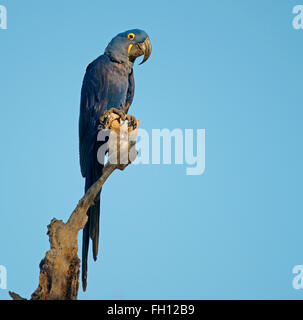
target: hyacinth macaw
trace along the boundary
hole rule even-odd
[[[99,57],[88,65],[83,81],[81,95],[79,125],[79,137],[80,163],[82,176],[85,177],[85,192],[95,183],[102,174],[103,165],[97,161],[97,151],[101,144],[97,140],[98,128],[100,124],[99,120],[105,111],[114,108],[118,110],[122,110],[127,113],[133,100],[135,87],[134,82],[133,65],[137,57],[144,55],[141,65],[150,57],[151,51],[151,43],[147,34],[143,30],[133,29],[119,34],[111,40],[105,50],[104,54]],[[95,201],[95,205],[90,208],[88,212],[88,221],[85,226],[83,232],[82,259],[82,287],[85,292],[87,283],[87,260],[89,244],[89,238],[92,238],[93,252],[93,259],[97,260],[99,237],[100,198],[100,194]]]

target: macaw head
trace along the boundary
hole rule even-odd
[[[123,32],[119,34],[111,40],[106,49],[105,54],[109,56],[113,60],[119,63],[123,63],[129,61],[133,63],[138,57],[144,55],[142,62],[140,64],[144,63],[150,57],[152,49],[151,43],[149,38],[145,31],[138,29],[134,29]]]

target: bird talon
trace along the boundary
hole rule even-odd
[[[115,108],[111,108],[108,110],[106,110],[100,118],[99,120],[100,122],[98,129],[101,130],[105,128],[109,128],[113,119],[114,118],[110,116],[113,114],[115,114],[119,116],[122,121],[125,121],[126,117],[125,112],[122,110]]]
[[[100,122],[99,126],[98,127],[99,130],[101,130],[109,127],[110,122],[109,119],[109,112],[107,111],[105,111],[102,116],[101,116],[99,120]]]
[[[107,111],[110,113],[114,113],[118,115],[121,119],[123,121],[125,121],[126,117],[126,115],[124,111],[120,109],[116,108],[111,108]]]
[[[137,120],[135,116],[131,115],[126,115],[126,118],[128,122],[128,126],[129,128],[132,127],[134,129],[138,128],[137,127]]]

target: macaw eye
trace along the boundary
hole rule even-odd
[[[129,33],[128,36],[129,41],[130,40],[134,40],[135,36],[135,34],[133,33]]]

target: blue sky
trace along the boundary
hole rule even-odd
[[[1,0],[8,10],[8,30],[0,30],[0,113],[1,172],[0,197],[0,265],[7,267],[7,288],[28,298],[38,285],[40,261],[49,247],[46,227],[53,217],[66,221],[83,192],[84,182],[80,173],[78,154],[78,116],[81,85],[86,66],[103,52],[108,42],[119,32],[134,28],[144,29],[150,36],[154,50],[149,61],[141,66],[135,65],[136,95],[130,111],[141,120],[141,127],[147,130],[167,128],[206,129],[206,170],[202,176],[186,176],[185,165],[152,165],[130,166],[122,173],[115,173],[105,185],[102,196],[100,255],[96,263],[90,255],[87,293],[79,292],[79,299],[302,299],[303,291],[292,289],[292,267],[303,263],[302,238],[302,196],[303,164],[302,141],[303,134],[302,119],[303,30],[294,30],[292,8],[299,2],[288,0],[271,0],[138,1],[32,1]],[[0,290],[0,299],[8,299],[7,290]]]

